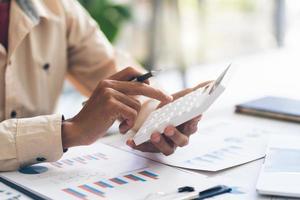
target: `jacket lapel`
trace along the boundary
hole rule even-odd
[[[21,42],[32,29],[35,26],[39,23],[40,19],[40,18],[32,4],[31,0],[12,0],[11,3],[10,15],[9,30],[9,35],[8,42],[9,40],[8,53],[8,59],[12,55]]]

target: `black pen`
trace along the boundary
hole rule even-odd
[[[217,186],[210,188],[200,192],[199,192],[198,196],[199,195],[195,200],[201,200],[205,199],[219,195],[231,192],[233,190],[229,187],[224,185],[217,185]]]
[[[205,199],[219,195],[231,192],[233,190],[229,187],[224,185],[216,185],[216,186],[209,188],[199,192],[198,194],[192,197],[189,197],[189,199],[192,198],[192,200],[201,200]],[[195,188],[191,186],[186,186],[178,188],[177,192],[180,193],[187,193],[194,192],[195,190]]]
[[[161,70],[152,70],[142,75],[134,77],[128,81],[130,81],[143,82],[152,77],[157,76],[157,74],[159,74]],[[84,101],[82,104],[83,107],[85,105],[87,101]]]
[[[156,75],[161,71],[159,70],[151,70],[151,71],[139,76],[133,78],[128,81],[130,81],[143,82],[148,79],[154,76],[158,76]]]

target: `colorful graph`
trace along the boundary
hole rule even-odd
[[[33,166],[27,166],[19,169],[19,172],[25,174],[40,174],[44,173],[48,171],[48,168],[43,166],[31,165]]]
[[[100,190],[95,188],[88,185],[82,185],[78,187],[86,191],[94,194],[101,197],[105,197],[104,196],[105,193],[101,191]]]
[[[78,199],[86,200],[91,195],[92,195],[96,196],[100,198],[105,198],[105,193],[107,190],[111,190],[116,188],[121,187],[124,185],[137,182],[145,182],[159,179],[159,175],[149,170],[144,170],[138,172],[134,174],[132,173],[121,176],[103,180],[98,181],[93,183],[83,184],[75,188],[66,188],[62,190],[64,192]]]
[[[103,188],[111,188],[115,187],[103,181],[101,181],[93,183]]]
[[[127,175],[123,176],[131,180],[136,181],[146,181],[146,180],[140,177],[136,176],[132,174]]]
[[[125,181],[119,178],[113,178],[108,180],[110,180],[110,181],[119,185],[127,184],[128,182]]]
[[[61,190],[71,195],[80,199],[84,199],[82,200],[86,199],[87,195],[86,195],[75,190],[70,188],[65,189]]]
[[[50,163],[53,166],[57,168],[62,168],[66,166],[73,166],[77,164],[84,164],[84,165],[91,161],[97,161],[103,159],[101,160],[106,160],[109,158],[106,155],[99,152],[98,153],[85,155],[75,157],[68,159],[63,159],[56,162]]]
[[[156,179],[158,179],[158,175],[155,174],[151,172],[144,170],[146,171],[142,171],[138,173],[149,178]]]
[[[239,152],[243,149],[241,146],[235,145],[229,145],[229,146],[204,154],[188,160],[184,162],[191,164],[199,163],[200,162],[204,164],[205,163],[216,163],[221,162],[226,159],[233,159],[241,154]]]

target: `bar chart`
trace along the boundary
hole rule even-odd
[[[243,156],[243,148],[242,146],[234,145],[231,145],[224,147],[207,153],[200,156],[195,157],[185,161],[186,163],[191,164],[199,165],[199,164],[203,165],[208,164],[217,164],[224,161],[225,160],[232,160],[239,159],[242,154]]]
[[[97,195],[98,199],[105,199],[106,195],[105,195],[108,190],[112,190],[117,189],[122,186],[134,183],[142,183],[140,184],[150,181],[154,181],[159,179],[159,175],[152,171],[148,169],[145,170],[137,171],[138,172],[126,174],[121,176],[111,178],[97,181],[96,182],[83,184],[76,187],[73,187],[62,189],[62,191],[73,197],[77,198],[75,199],[87,200],[92,195],[95,199]]]
[[[28,170],[29,173],[12,172],[2,173],[1,176],[7,180],[16,182],[18,186],[23,187],[29,190],[34,194],[43,199],[84,200],[112,200],[129,199],[134,200],[149,199],[149,197],[171,192],[173,196],[186,197],[194,195],[190,193],[172,193],[184,185],[189,185],[194,186],[200,189],[206,189],[215,183],[207,181],[205,177],[197,174],[187,172],[151,161],[127,152],[103,144],[99,142],[87,147],[75,147],[69,150],[58,162],[50,164],[46,163],[37,164],[35,168]],[[46,171],[40,170],[40,167],[46,167]]]
[[[73,157],[67,159],[63,159],[55,162],[49,163],[53,166],[57,168],[63,168],[67,166],[73,166],[84,165],[88,164],[90,162],[102,160],[107,160],[109,159],[107,155],[106,155],[102,153],[98,152],[96,153],[90,154]]]
[[[215,121],[201,129],[201,134],[196,134],[186,147],[177,149],[175,153],[169,156],[159,155],[152,153],[147,153],[133,150],[117,141],[111,145],[116,147],[159,162],[173,166],[191,169],[209,171],[219,171],[228,168],[246,163],[264,157],[269,134],[273,132],[271,129],[263,127],[253,127],[252,125],[240,123],[238,125],[232,122],[226,121]]]

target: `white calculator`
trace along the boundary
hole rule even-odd
[[[225,89],[225,87],[221,84],[223,79],[230,67],[230,64],[221,74],[217,79],[209,84],[205,88],[200,88],[184,96],[179,98],[172,102],[152,112],[147,118],[141,127],[138,131],[133,138],[136,145],[142,144],[150,139],[152,133],[157,131],[158,132],[163,133],[164,129],[169,125],[177,126],[196,117],[200,115],[207,110],[214,101],[222,94]]]

